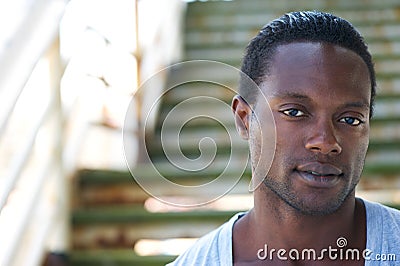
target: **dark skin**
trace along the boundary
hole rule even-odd
[[[275,255],[274,260],[259,260],[256,252],[267,244],[269,249],[301,250],[313,248],[318,254],[321,250],[330,246],[337,249],[336,240],[340,237],[344,237],[348,240],[347,248],[358,248],[362,252],[366,245],[366,226],[365,209],[362,201],[356,199],[354,189],[360,178],[369,142],[369,118],[371,91],[371,84],[367,67],[363,60],[356,54],[348,49],[326,43],[297,42],[278,46],[273,58],[269,74],[259,86],[268,102],[272,112],[267,108],[265,100],[260,96],[258,102],[250,106],[238,96],[234,98],[232,106],[238,131],[244,139],[248,139],[252,163],[253,176],[261,176],[266,177],[254,191],[254,208],[246,215],[236,222],[233,229],[233,257],[234,265],[364,265],[363,259],[357,260],[331,260],[327,254],[323,260],[279,260]],[[271,127],[270,116],[274,119],[276,127],[276,146],[271,168],[265,158],[271,145],[268,131]]]

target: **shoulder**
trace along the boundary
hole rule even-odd
[[[380,256],[387,256],[392,254],[400,254],[400,211],[396,209],[388,207],[378,203],[369,202],[364,200],[366,210],[367,226],[367,248],[372,252],[370,258],[372,258],[371,263],[380,258]],[[399,261],[400,257],[395,256],[392,260]]]
[[[381,204],[380,203],[376,203],[365,200],[363,200],[366,208],[367,216],[367,223],[369,219],[370,220],[379,220],[389,226],[396,228],[400,231],[400,211],[394,208],[389,207]]]
[[[218,228],[213,231],[202,237],[192,246],[181,255],[173,262],[169,264],[169,266],[192,265],[200,266],[205,265],[227,265],[223,262],[232,261],[232,231],[233,225],[238,218],[242,216],[242,213],[239,213],[234,216],[227,222]]]
[[[213,231],[202,237],[192,246],[181,255],[173,262],[167,265],[171,266],[188,265],[207,265],[211,263],[208,263],[213,261],[217,262],[219,261],[218,248],[218,239],[222,230],[222,225],[221,227]]]

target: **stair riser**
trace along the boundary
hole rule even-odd
[[[180,238],[197,238],[211,231],[221,225],[225,220],[206,222],[192,222],[188,223],[184,220],[180,221],[173,221],[170,223],[131,223],[122,225],[120,224],[105,224],[99,225],[77,226],[73,228],[73,248],[82,250],[86,249],[105,248],[122,248],[135,250],[133,249],[136,242],[142,239],[157,239]]]
[[[230,13],[226,12],[214,13],[209,13],[189,14],[187,17],[187,21],[185,25],[186,30],[189,31],[199,29],[215,29],[244,28],[259,28],[268,22],[273,20],[281,16],[288,11],[285,9],[275,11],[267,8],[263,8],[259,10],[250,11],[247,13]],[[350,11],[326,9],[321,11],[326,11],[331,12],[335,15],[347,19],[356,27],[371,25],[394,24],[399,22],[400,18],[398,10],[391,7],[385,9],[371,10],[352,10]]]
[[[286,12],[289,10],[339,10],[348,12],[350,10],[358,11],[365,10],[378,10],[394,9],[399,6],[398,0],[384,0],[380,1],[372,0],[357,0],[353,1],[341,0],[326,0],[328,1],[320,0],[304,0],[296,1],[286,0],[282,1],[244,0],[239,1],[226,2],[222,1],[215,1],[205,4],[199,2],[191,3],[187,13],[191,16],[202,14],[222,14],[226,13],[230,14],[243,13],[249,13],[260,12],[260,10],[266,10],[266,12]]]

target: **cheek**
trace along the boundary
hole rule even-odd
[[[366,127],[365,129],[361,131],[356,133],[348,132],[343,133],[341,137],[341,143],[343,150],[345,150],[349,153],[354,157],[364,158],[367,152],[369,143],[369,127]]]
[[[281,171],[285,168],[289,166],[293,165],[293,160],[301,154],[304,154],[304,149],[303,140],[306,129],[297,127],[295,128],[293,127],[295,123],[288,123],[284,121],[280,121],[276,118],[276,139],[275,154],[273,163],[273,167],[274,171]]]
[[[250,124],[249,137],[249,143],[251,159],[253,169],[263,177],[269,170],[274,158],[276,147],[276,130],[275,125],[272,120],[264,116],[261,125],[256,119],[252,119]]]
[[[253,165],[259,160],[261,151],[262,141],[260,137],[260,133],[261,131],[259,127],[254,123],[251,123],[251,125],[249,131],[249,138],[248,142],[249,144],[250,154]]]
[[[345,150],[349,153],[344,157],[345,160],[349,162],[348,168],[348,172],[350,176],[359,180],[362,174],[365,163],[365,162],[367,151],[368,146],[364,144],[360,144],[359,146],[353,146]]]
[[[368,147],[368,142],[369,144],[368,138],[360,138],[358,141],[357,145],[354,145],[354,144],[350,146],[350,144],[347,146],[351,147],[349,150],[349,152],[351,152],[352,157],[356,158],[355,162],[356,164],[363,163],[365,159],[367,153]]]
[[[305,134],[307,134],[307,128],[298,126],[299,125],[294,125],[297,123],[290,123],[282,121],[277,120],[276,125],[276,133],[277,149],[287,149],[291,147],[294,148],[302,145]]]
[[[276,127],[276,142],[275,153],[272,166],[271,173],[274,175],[284,175],[287,170],[287,167],[291,168],[295,164],[294,161],[295,159],[304,154],[304,150],[303,139],[307,129],[300,127],[294,123],[288,123],[287,121],[283,121],[279,117],[275,119]]]

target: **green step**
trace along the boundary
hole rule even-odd
[[[140,266],[157,266],[164,265],[174,260],[176,256],[159,255],[157,256],[140,256],[136,254],[133,250],[103,250],[98,250],[82,251],[76,250],[72,251],[69,257],[69,265],[74,266],[131,266],[135,265]]]
[[[181,221],[190,222],[214,222],[221,223],[228,220],[230,218],[239,211],[218,211],[204,210],[194,211],[172,212],[157,212],[159,213],[150,212],[141,207],[135,206],[115,206],[111,207],[84,208],[72,211],[72,225],[111,223],[113,224],[118,223],[126,223],[130,225],[141,223],[151,224],[152,223],[175,222]]]
[[[400,103],[400,93],[381,93],[378,91],[376,96],[375,99],[376,102],[383,101],[399,101]]]
[[[132,186],[137,186],[136,182],[129,171],[122,171],[106,169],[85,169],[78,171],[79,179],[79,186],[83,186],[100,185],[120,183],[132,184]],[[195,178],[199,178],[208,179],[218,177],[221,173],[223,169],[207,169],[196,172],[177,171],[175,167],[171,166],[165,167],[157,167],[162,169],[161,171],[165,177],[174,182],[180,183],[186,181],[188,176]],[[152,180],[157,181],[159,177],[154,175],[154,170],[152,166],[144,165],[140,165],[135,169],[133,170],[135,175],[145,178],[150,181]],[[236,176],[239,170],[231,169],[232,170],[227,170],[225,174],[229,175]],[[247,171],[246,170],[245,176],[251,172]]]
[[[281,12],[279,13],[295,10],[326,10],[345,11],[354,10],[358,11],[365,10],[384,10],[398,7],[398,0],[384,0],[380,1],[372,0],[367,1],[363,0],[356,1],[338,0],[329,0],[325,1],[321,0],[303,0],[293,1],[287,0],[273,1],[251,0],[236,0],[234,1],[223,1],[193,2],[188,4],[188,16],[194,16],[200,14],[234,14],[240,12],[241,14],[252,13],[258,13],[262,10],[268,10],[268,12]]]
[[[129,171],[105,169],[81,169],[76,172],[76,177],[78,180],[79,186],[84,186],[96,184],[119,183],[132,183],[135,181]]]
[[[250,41],[251,37],[257,35],[267,21],[258,24],[253,27],[246,26],[246,25],[229,26],[213,27],[195,27],[186,30],[185,34],[185,38],[188,42],[188,44],[192,45],[192,42],[190,42],[191,36],[212,36],[217,34],[222,35],[229,36],[226,34],[240,34],[250,36],[250,38],[246,39],[237,39],[241,41],[233,43],[241,43]],[[361,24],[355,28],[361,33],[366,40],[375,39],[387,40],[392,39],[397,39],[399,35],[398,27],[400,24],[400,19],[395,21],[391,21],[390,23],[382,24],[375,23],[367,24]],[[388,31],[390,29],[393,31]]]
[[[259,12],[256,14],[249,14],[246,16],[239,16],[235,14],[231,14],[205,15],[193,17],[188,17],[188,22],[185,29],[186,32],[193,32],[208,31],[210,28],[213,31],[218,31],[222,32],[235,30],[244,31],[248,30],[249,31],[259,30],[268,22],[281,16],[284,12],[280,13],[264,14]],[[340,12],[334,12],[334,14],[350,21],[353,26],[362,30],[363,27],[370,27],[395,26],[400,24],[400,17],[389,19],[379,19],[373,18],[369,20],[356,20],[351,17],[341,15]],[[213,21],[215,21],[213,25]]]
[[[114,225],[119,224],[126,224],[133,226],[136,224],[158,224],[179,222],[192,223],[190,222],[203,223],[219,223],[221,224],[229,220],[232,216],[241,211],[245,211],[246,210],[225,211],[205,210],[174,212],[149,212],[141,207],[133,206],[115,206],[113,207],[108,207],[86,208],[79,209],[72,212],[72,225],[79,225],[110,224]],[[383,169],[375,168],[375,170],[380,173],[387,170]],[[399,208],[400,206],[394,205],[391,207]]]
[[[369,178],[373,178],[376,175],[386,175],[390,176],[391,175],[395,175],[399,176],[400,174],[400,165],[398,164],[382,163],[380,164],[370,165],[367,163],[364,168],[364,170],[363,175]]]
[[[383,204],[385,205],[392,208],[400,210],[400,204],[392,204],[387,203]]]
[[[400,117],[398,116],[387,116],[383,117],[373,117],[371,121],[371,126],[379,126],[383,124],[395,124],[400,122]]]
[[[380,150],[391,151],[393,150],[400,151],[400,140],[394,140],[390,141],[371,141],[369,145],[369,151],[378,151]]]
[[[216,228],[227,221],[240,210],[232,211],[220,211],[203,209],[199,210],[192,210],[161,212],[149,212],[142,207],[134,206],[111,206],[103,207],[80,208],[72,212],[72,224],[73,228],[72,232],[73,238],[72,245],[74,249],[78,249],[85,250],[97,248],[110,248],[114,247],[123,248],[134,248],[136,243],[142,239],[163,240],[177,238],[197,238]]]
[[[228,47],[232,49],[240,49],[244,50],[250,40],[243,40],[242,42],[238,42],[232,43],[233,42],[226,43],[228,42],[206,43],[187,43],[185,44],[186,50],[191,51],[189,50],[196,49],[223,49]],[[386,37],[380,36],[377,37],[371,36],[365,38],[366,43],[369,44],[388,44],[388,45],[393,43],[397,45],[400,41],[400,36],[384,36]],[[390,54],[386,55],[386,59],[391,59]]]

